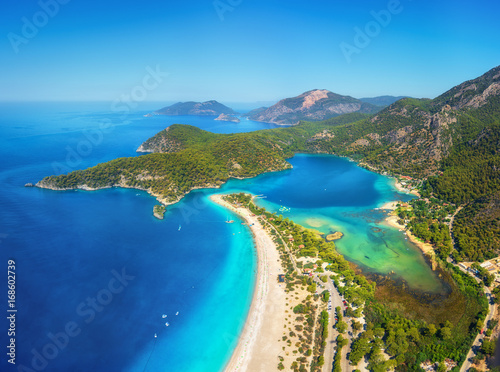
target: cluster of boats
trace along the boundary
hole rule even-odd
[[[162,316],[163,319],[167,318],[167,316],[168,315],[164,314]],[[166,326],[168,327],[170,325],[169,322],[166,322],[165,325]],[[178,315],[179,314],[178,310],[175,315]]]

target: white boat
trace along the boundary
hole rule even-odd
[[[178,230],[179,232],[181,229],[181,225],[179,225]]]
[[[166,318],[167,316],[168,315],[164,314],[163,313],[162,318]]]
[[[165,326],[167,326],[168,328],[169,324],[168,321],[167,323],[166,321]]]
[[[157,338],[157,334],[155,332],[154,337]]]
[[[175,315],[178,315],[179,314],[178,310]]]

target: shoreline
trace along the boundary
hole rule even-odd
[[[256,216],[252,216],[249,210],[241,207],[237,208],[222,199],[222,194],[210,195],[210,200],[230,210],[243,218],[251,230],[255,247],[257,252],[257,275],[254,287],[250,308],[247,314],[244,326],[238,339],[237,344],[229,360],[224,367],[225,372],[239,371],[276,370],[277,358],[281,350],[279,341],[283,333],[282,322],[285,309],[285,292],[277,280],[277,275],[282,272],[281,262],[278,250],[270,235],[264,230]]]
[[[413,195],[417,197],[421,197],[420,196],[419,192],[415,189],[409,189],[404,187],[400,182],[397,177],[393,177],[394,179],[394,186],[399,192],[408,194],[409,195]]]
[[[411,242],[415,244],[422,252],[425,255],[434,256],[434,248],[430,243],[426,243],[419,240],[408,230],[406,230],[405,226],[398,223],[398,216],[390,215],[383,221],[388,225],[395,228],[403,230],[406,234]]]
[[[399,218],[393,214],[397,207],[396,205],[401,202],[397,201],[390,201],[385,203],[381,206],[375,209],[382,209],[389,210],[392,212],[384,219],[384,223],[389,226],[396,228],[405,232],[410,241],[418,247],[425,256],[430,256],[431,260],[431,266],[434,271],[435,263],[433,259],[435,254],[434,247],[430,243],[426,243],[421,241],[402,225],[398,222]],[[414,195],[418,197],[420,196],[416,190],[411,190],[409,193],[408,190],[403,188],[396,177],[394,185],[397,190],[405,193]]]

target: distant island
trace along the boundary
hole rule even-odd
[[[179,102],[169,106],[160,109],[154,112],[154,114],[159,115],[168,115],[173,116],[180,115],[187,116],[185,115],[208,116],[218,116],[221,114],[233,115],[238,114],[234,110],[214,100],[203,102]]]
[[[218,117],[213,120],[222,121],[226,121],[238,123],[240,122],[240,119],[234,116],[226,114],[221,113]]]
[[[304,93],[296,97],[283,99],[274,105],[268,108],[261,107],[246,114],[251,120],[278,124],[283,125],[293,125],[298,124],[301,120],[312,121],[319,121],[350,113],[361,113],[372,114],[381,110],[382,107],[367,103],[349,96],[344,96],[325,90],[316,89]]]
[[[360,102],[361,101],[377,106],[386,107],[404,98],[410,98],[412,97],[402,96],[391,96],[385,95],[387,96],[382,96],[366,98],[360,98]]]

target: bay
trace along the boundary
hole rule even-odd
[[[244,324],[253,288],[256,259],[250,232],[235,215],[229,217],[237,223],[225,224],[229,212],[207,201],[211,193],[243,191],[266,195],[259,204],[277,212],[282,204],[292,209],[285,215],[306,226],[326,232],[340,230],[346,234],[338,243],[338,248],[347,258],[367,271],[386,273],[393,271],[417,289],[439,292],[441,286],[416,248],[405,240],[398,231],[380,225],[384,212],[374,209],[387,201],[410,198],[395,191],[389,179],[360,168],[345,159],[321,155],[298,155],[291,159],[293,170],[267,174],[246,180],[232,180],[218,190],[196,190],[168,210],[163,221],[156,220],[151,214],[155,199],[145,193],[132,190],[112,189],[93,192],[77,191],[60,192],[22,187],[27,182],[35,182],[48,175],[87,167],[122,156],[138,156],[134,151],[143,141],[172,123],[185,123],[218,133],[231,133],[277,127],[245,120],[238,124],[213,121],[213,117],[143,117],[158,106],[144,107],[128,114],[112,113],[105,103],[4,103],[0,105],[0,186],[0,257],[6,274],[8,258],[16,261],[16,364],[36,370],[65,371],[171,371],[219,371],[229,358]],[[6,330],[10,325],[4,316],[0,327]],[[12,367],[2,358],[2,371]],[[3,346],[9,344],[4,331],[1,337]]]

